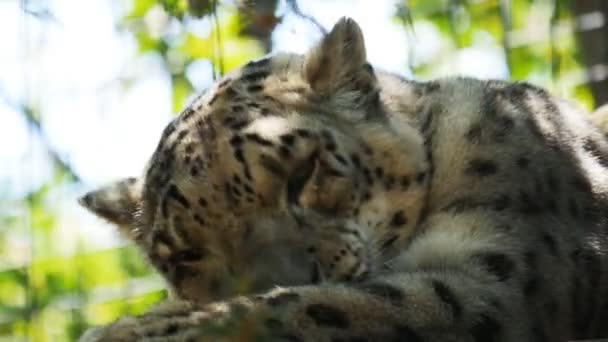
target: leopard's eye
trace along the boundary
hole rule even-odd
[[[319,155],[318,151],[314,151],[309,158],[307,158],[305,162],[300,165],[290,177],[287,184],[287,197],[288,203],[293,204],[298,204],[300,195],[305,186],[312,176],[318,163],[317,162]]]

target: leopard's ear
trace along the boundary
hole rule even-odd
[[[141,207],[141,199],[142,185],[140,180],[136,178],[126,178],[87,193],[78,200],[80,204],[96,215],[118,226],[120,233],[126,237],[133,240],[137,240],[137,223],[138,213]]]
[[[375,90],[375,77],[370,65],[366,62],[366,51],[362,31],[356,22],[349,18],[342,18],[335,25],[329,33],[314,47],[306,54],[303,67],[303,77],[314,91],[321,95],[330,96],[342,92],[351,92],[353,97],[364,97]]]

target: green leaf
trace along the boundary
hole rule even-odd
[[[176,113],[180,112],[186,104],[186,100],[193,90],[193,87],[190,82],[183,73],[172,76],[173,101],[173,112]]]
[[[155,5],[156,5],[157,1],[155,0],[132,0],[133,2],[133,7],[126,17],[128,19],[134,19],[143,17],[148,11],[151,8]]]
[[[188,0],[189,10],[189,12],[192,16],[200,18],[211,13],[213,9],[213,2],[215,1],[209,0]]]
[[[161,3],[166,12],[175,17],[179,19],[182,19],[186,10],[188,8],[186,0],[161,0]]]

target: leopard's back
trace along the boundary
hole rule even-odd
[[[576,338],[608,336],[604,322],[608,321],[608,208],[608,142],[600,131],[590,123],[581,112],[565,101],[554,98],[540,88],[528,84],[456,78],[427,83],[422,88],[421,121],[432,172],[427,208],[429,222],[422,222],[422,231],[428,226],[452,225],[454,221],[461,220],[471,227],[447,233],[437,228],[415,240],[401,258],[405,267],[427,267],[425,257],[430,264],[441,262],[467,262],[467,257],[459,255],[459,244],[485,243],[476,256],[503,281],[514,280],[510,284],[521,288],[528,310],[541,319],[539,330],[551,332],[555,338],[569,335]],[[463,238],[468,234],[479,234],[474,241]]]

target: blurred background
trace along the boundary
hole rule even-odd
[[[0,0],[0,341],[74,341],[88,326],[106,323],[124,314],[137,314],[166,297],[161,280],[146,265],[142,256],[118,236],[113,228],[79,208],[75,200],[80,193],[121,177],[139,175],[153,150],[164,126],[190,99],[224,73],[249,60],[279,50],[303,53],[341,16],[351,16],[360,23],[366,39],[369,61],[377,67],[419,80],[449,75],[468,75],[484,78],[523,80],[548,88],[555,94],[575,101],[590,112],[608,101],[608,0],[416,0],[404,1],[376,0],[250,0],[238,1],[188,0]]]

